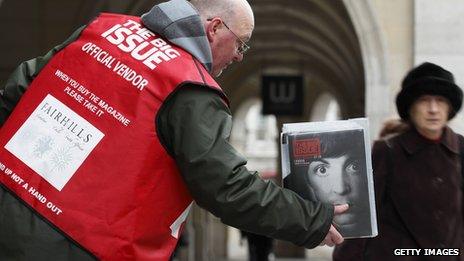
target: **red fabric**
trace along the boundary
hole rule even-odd
[[[0,132],[0,181],[17,194],[20,198],[71,238],[102,260],[168,260],[178,239],[171,235],[170,227],[189,206],[192,201],[172,158],[168,155],[158,139],[155,123],[156,114],[167,97],[184,82],[195,82],[222,92],[200,63],[189,54],[173,44],[169,49],[165,45],[157,50],[164,49],[165,55],[161,57],[162,61],[153,59],[145,64],[120,47],[147,43],[149,47],[162,43],[158,36],[148,35],[145,29],[116,32],[110,30],[114,26],[128,29],[127,22],[133,25],[140,22],[140,18],[111,14],[102,14],[89,25],[77,40],[55,55],[31,85]],[[51,95],[89,123],[104,135],[60,191],[25,163],[13,155],[5,146],[47,95]],[[64,132],[86,147],[85,141],[95,136],[85,136],[87,129],[78,134],[79,127],[72,129],[64,116],[57,117],[50,108],[44,115],[64,126]],[[116,69],[118,62],[122,62],[147,81],[146,87],[123,78]],[[108,55],[105,64],[102,52],[97,55],[87,49],[93,43],[115,59],[112,63]],[[126,39],[119,46],[110,42],[106,37],[115,39],[121,36]],[[60,136],[63,132],[49,129],[50,135]],[[114,110],[129,120],[124,123]],[[30,150],[34,151],[38,143],[31,142]],[[144,35],[147,39],[140,40],[135,34]],[[81,85],[71,85],[71,79]],[[104,101],[112,110],[99,102]],[[170,53],[174,58],[166,59]],[[47,110],[46,104],[40,109]],[[51,144],[50,150],[56,149]],[[130,41],[129,35],[134,35]]]

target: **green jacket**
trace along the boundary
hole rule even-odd
[[[232,125],[231,113],[217,94],[199,86],[190,85],[183,87],[166,101],[156,120],[160,140],[170,154],[175,159],[184,180],[197,204],[221,219],[224,223],[240,229],[275,238],[289,241],[308,248],[316,247],[324,238],[327,233],[333,218],[333,207],[316,202],[308,202],[291,191],[279,187],[273,183],[262,180],[255,172],[249,172],[245,166],[246,160],[228,142]],[[0,190],[0,260],[94,260],[95,258],[61,233],[52,225],[45,221],[22,203],[2,186]],[[77,31],[63,44],[54,48],[44,56],[33,59],[21,64],[7,81],[0,98],[0,124],[3,124],[31,82],[54,54],[76,39],[83,28]]]

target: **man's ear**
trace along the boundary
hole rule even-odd
[[[213,18],[209,21],[208,21],[205,27],[206,35],[210,43],[214,41],[217,35],[219,29],[222,23],[223,22],[219,19],[221,18]]]

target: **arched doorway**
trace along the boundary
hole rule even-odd
[[[314,103],[313,108],[311,111],[311,115],[309,119],[311,121],[331,121],[341,119],[341,113],[339,104],[337,100],[334,96],[329,93],[324,93],[318,97]]]

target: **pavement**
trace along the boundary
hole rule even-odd
[[[306,253],[306,257],[304,258],[276,258],[271,254],[269,261],[301,261],[305,260],[316,261],[330,261],[332,260],[331,256],[333,249],[329,247],[318,247],[316,248],[311,250],[307,250]],[[245,254],[244,256],[226,259],[222,261],[248,261],[247,257]]]
[[[240,245],[235,242],[240,242],[240,236],[238,230],[231,228],[229,231],[228,259],[220,260],[223,261],[248,261],[247,254],[247,248],[246,243]],[[271,254],[269,261],[301,261],[305,260],[316,261],[330,261],[332,260],[331,256],[333,251],[333,247],[321,246],[310,250],[306,250],[305,255],[306,253],[306,258],[276,258]]]

